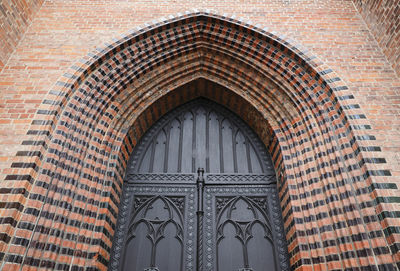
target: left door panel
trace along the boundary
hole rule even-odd
[[[116,270],[130,270],[134,271],[153,270],[171,271],[182,270],[195,270],[196,222],[196,188],[192,185],[181,185],[177,186],[171,185],[166,186],[162,185],[154,185],[128,184],[124,192],[122,212],[120,218],[120,225],[124,228],[118,230],[123,234],[120,252],[120,267]]]

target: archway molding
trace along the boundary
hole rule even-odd
[[[126,164],[136,143],[149,127],[166,112],[198,96],[203,96],[222,104],[242,117],[256,132],[272,154],[278,180],[278,187],[292,267],[297,270],[330,269],[394,267],[395,260],[388,246],[395,242],[383,230],[383,219],[375,212],[384,208],[374,200],[376,191],[373,187],[379,177],[390,174],[386,171],[376,170],[372,164],[366,164],[363,154],[369,150],[359,143],[368,139],[368,122],[362,119],[363,113],[344,84],[333,71],[298,47],[267,31],[232,18],[203,11],[178,15],[140,28],[109,45],[87,56],[83,62],[72,67],[58,82],[37,113],[37,124],[44,123],[46,132],[35,138],[43,146],[32,170],[25,181],[21,176],[27,192],[20,196],[25,208],[16,212],[16,227],[10,227],[10,242],[5,251],[4,265],[17,263],[35,267],[62,268],[71,266],[106,269],[110,254]]]

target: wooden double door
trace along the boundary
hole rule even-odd
[[[110,263],[110,270],[161,271],[207,270],[212,271],[244,271],[289,270],[288,256],[278,195],[277,196],[275,174],[270,157],[262,143],[246,124],[230,111],[208,100],[197,99],[167,114],[149,130],[135,149],[129,163],[124,182],[123,193]]]

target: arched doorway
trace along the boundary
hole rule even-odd
[[[149,129],[135,149],[128,165],[124,183],[123,196],[113,249],[113,259],[110,263],[111,270],[217,270],[221,271],[240,270],[289,270],[288,256],[278,195],[276,188],[276,177],[270,156],[262,143],[251,129],[238,117],[220,105],[200,97],[168,113]]]
[[[41,146],[39,151],[25,153],[34,159],[34,167],[21,174],[9,174],[6,180],[17,180],[23,189],[16,199],[24,206],[10,212],[4,237],[9,243],[0,250],[2,269],[30,268],[106,270],[109,263],[121,198],[123,178],[130,153],[147,130],[160,116],[199,93],[225,106],[238,114],[252,127],[271,153],[277,175],[280,202],[282,209],[292,270],[306,270],[397,269],[398,239],[385,228],[388,206],[377,194],[382,181],[391,174],[389,170],[377,169],[365,160],[364,156],[378,147],[365,147],[359,143],[376,139],[368,135],[368,120],[361,125],[353,107],[346,103],[355,101],[352,93],[334,72],[312,55],[280,37],[256,26],[222,15],[196,11],[145,26],[90,54],[82,61],[76,62],[57,83],[49,96],[38,110],[34,122],[45,125],[40,134],[32,133],[32,145]],[[206,82],[217,83],[220,87],[206,88]],[[194,83],[194,88],[185,88],[188,83]],[[251,114],[241,114],[245,110],[252,110]]]

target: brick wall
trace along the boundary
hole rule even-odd
[[[14,50],[19,41],[22,37],[33,18],[36,13],[39,9],[43,3],[43,0],[5,0],[0,2],[0,72],[6,63],[10,55]]]
[[[383,52],[400,78],[400,2],[395,0],[368,0],[364,1],[360,0],[354,0],[355,5],[371,31],[382,49]]]
[[[399,258],[398,248],[399,207],[400,197],[398,188],[400,139],[399,102],[400,81],[350,0],[310,1],[224,1],[174,1],[162,3],[149,1],[122,1],[46,1],[0,75],[1,94],[0,105],[0,153],[1,187],[0,256],[4,258],[3,267],[12,268],[22,263],[33,266],[95,266],[104,269],[108,259],[120,189],[121,178],[131,146],[154,120],[144,109],[151,110],[156,95],[162,96],[171,90],[169,109],[179,104],[172,91],[198,73],[198,65],[202,63],[201,74],[216,81],[227,89],[204,95],[221,102],[221,93],[235,93],[243,99],[226,104],[234,109],[234,105],[246,101],[258,110],[248,121],[260,120],[251,124],[272,151],[281,183],[280,194],[290,248],[292,266],[300,270],[316,265],[320,269],[377,265],[383,268]],[[257,43],[245,42],[246,50],[236,43],[229,50],[241,57],[231,62],[223,49],[228,47],[210,22],[210,47],[214,43],[221,47],[218,58],[206,53],[187,53],[183,47],[180,55],[173,50],[186,42],[193,46],[191,39],[165,50],[168,61],[164,63],[148,45],[141,49],[155,56],[145,63],[146,54],[136,59],[149,74],[130,82],[134,68],[124,74],[119,66],[126,56],[135,57],[127,48],[144,45],[134,39],[127,44],[122,40],[114,44],[111,39],[147,22],[181,12],[193,8],[210,8],[221,14],[250,21],[249,26],[268,27],[266,33],[278,33],[277,36],[246,34],[272,46],[266,55],[276,67],[264,62],[257,53]],[[88,207],[103,218],[96,220],[64,208],[43,203],[46,193],[52,198]],[[301,153],[310,147],[302,138],[313,138],[313,150],[324,152],[318,163],[301,166],[307,154],[298,157],[293,146]],[[323,231],[323,220],[305,224],[293,222],[323,215],[333,218],[339,226],[345,224],[347,229]],[[308,210],[307,189],[311,191],[326,191],[326,205]],[[100,191],[108,191],[113,197],[102,199],[90,193],[83,187],[70,186],[75,182],[81,182]],[[76,243],[57,238],[54,229],[60,227],[78,234]],[[291,45],[281,47],[264,37],[283,38],[301,46],[296,48],[296,53],[290,53]],[[81,178],[70,170],[85,168],[85,157],[96,157],[96,161],[80,174],[91,174],[94,179]],[[314,172],[326,163],[330,165],[325,171],[323,183],[313,183]],[[116,75],[124,77],[129,86],[126,91],[108,93],[114,84],[119,90],[125,87],[114,81]],[[81,58],[106,42],[116,49],[108,54],[98,49],[81,62]],[[333,164],[341,159],[354,171],[347,176]],[[94,126],[86,127],[90,121],[82,123],[76,117],[85,120],[87,112],[98,118]],[[331,128],[342,130],[347,137],[333,144],[334,133]],[[326,247],[320,237],[332,238],[336,234],[339,243]],[[58,222],[66,218],[82,223],[77,229]],[[278,63],[291,59],[299,65],[286,70]],[[310,114],[317,116],[318,121],[308,126],[301,122]],[[76,201],[77,194],[95,199],[92,203]],[[64,161],[75,155],[73,150],[64,151],[68,146],[79,149],[73,163]],[[328,114],[338,126],[329,126],[321,115]],[[319,98],[315,110],[307,97],[312,94]],[[104,240],[88,248],[86,238],[88,232],[91,240]],[[113,187],[104,186],[108,175],[115,176]],[[102,160],[118,166],[107,173]],[[142,93],[166,89],[149,98]],[[85,141],[92,142],[97,149],[86,149]],[[75,191],[71,199],[59,191]],[[181,38],[171,29],[171,39],[175,41]],[[244,100],[243,89],[248,89],[251,96]],[[102,200],[107,203],[107,209],[96,206]],[[300,92],[301,87],[307,87],[316,92]],[[330,150],[339,150],[343,153],[337,157]],[[189,29],[189,23],[181,22],[183,29]],[[251,67],[260,61],[260,71]],[[265,79],[269,73],[280,79]],[[90,231],[93,224],[102,232]],[[81,141],[82,134],[94,136]],[[317,147],[323,142],[326,153]],[[53,248],[63,253],[52,253],[48,248]],[[152,43],[150,31],[145,37]],[[247,30],[237,30],[244,36]],[[57,174],[46,177],[46,172]],[[329,214],[326,208],[336,211]],[[263,86],[269,86],[264,94]]]

